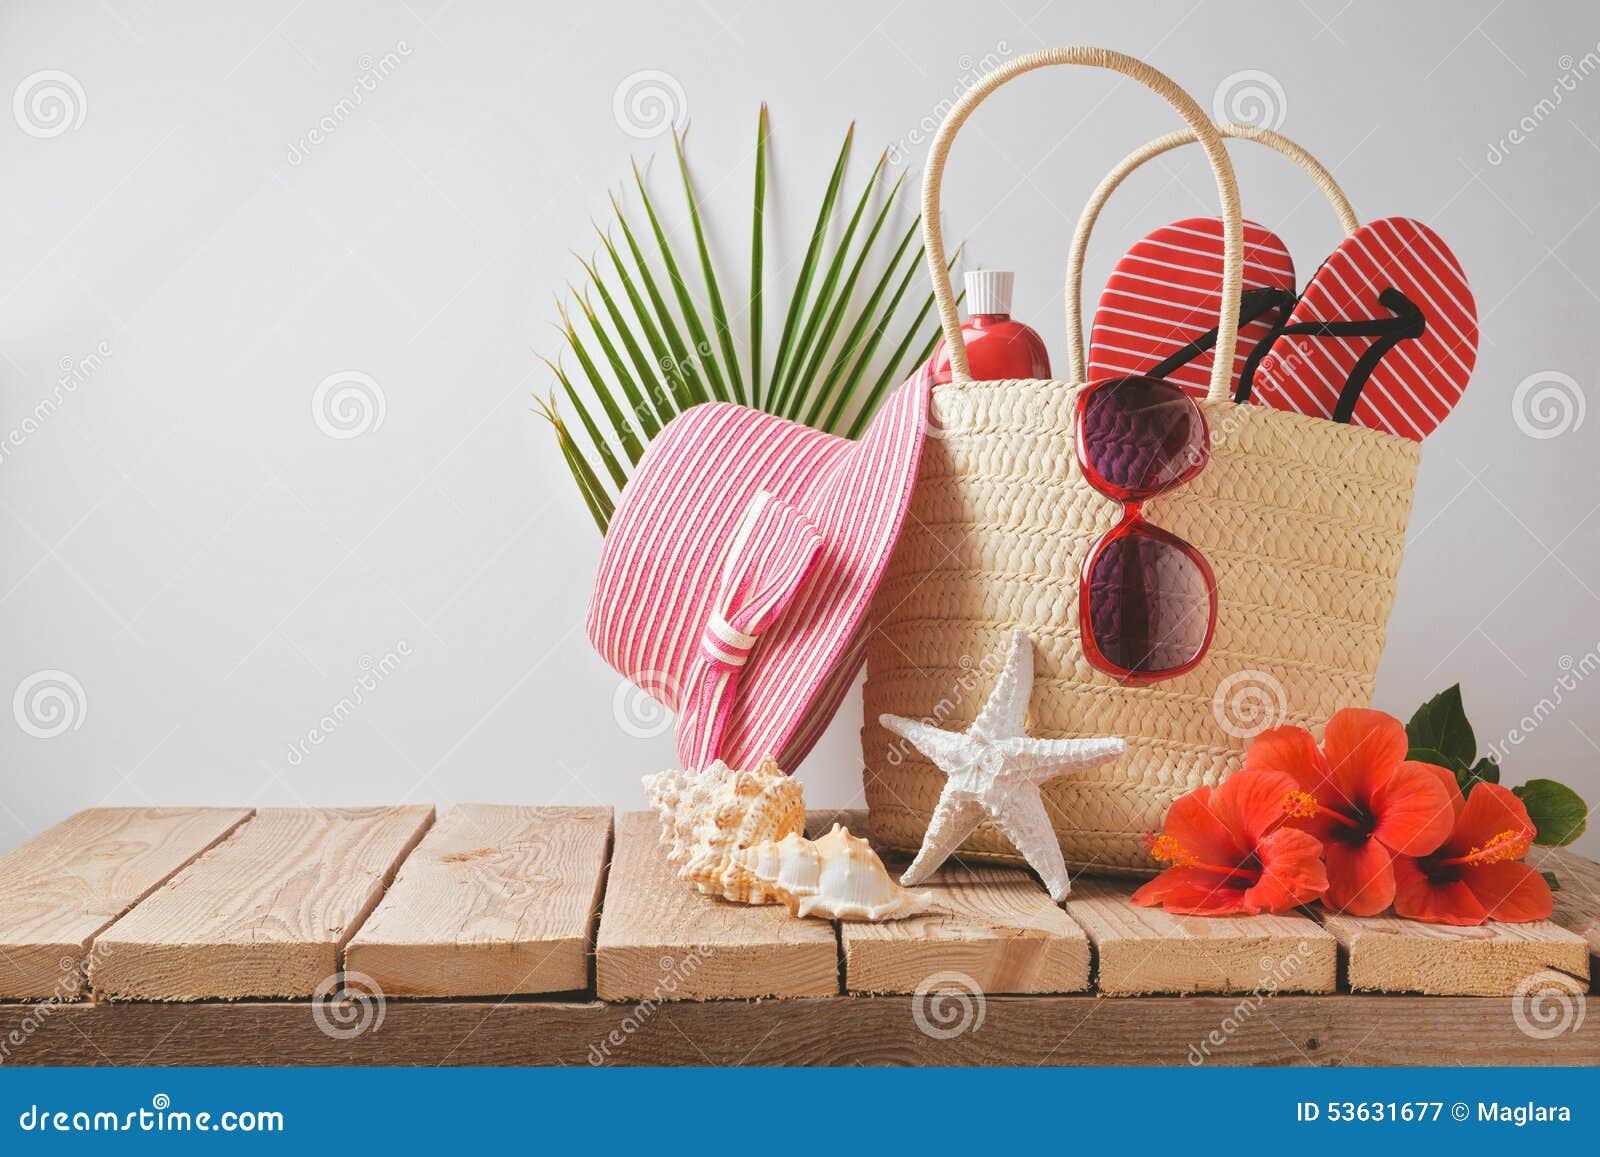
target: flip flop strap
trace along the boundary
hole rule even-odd
[[[1315,321],[1278,325],[1252,350],[1242,374],[1235,400],[1241,402],[1249,400],[1255,371],[1266,354],[1281,336],[1292,335],[1334,338],[1376,338],[1353,367],[1341,392],[1332,417],[1334,422],[1349,423],[1366,383],[1386,354],[1402,341],[1420,337],[1426,330],[1426,316],[1403,292],[1394,287],[1388,287],[1379,293],[1378,303],[1392,314],[1388,317],[1331,322]]]
[[[1280,316],[1286,316],[1295,299],[1293,292],[1269,286],[1261,286],[1244,291],[1241,300],[1239,326],[1241,330],[1276,307],[1281,310]],[[1214,327],[1179,349],[1147,372],[1145,377],[1164,378],[1215,346],[1218,330]]]
[[[1160,155],[1198,140],[1192,129],[1181,129],[1150,141],[1123,159],[1105,177],[1085,205],[1069,250],[1066,286],[1067,372],[1070,381],[1086,380],[1085,347],[1081,305],[1082,275],[1089,239],[1107,200],[1134,171]],[[1346,236],[1360,228],[1360,221],[1348,199],[1327,168],[1299,144],[1277,133],[1260,127],[1218,121],[1214,127],[1221,137],[1254,141],[1282,154],[1308,175],[1330,203]]]

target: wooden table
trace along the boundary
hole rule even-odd
[[[1287,916],[1240,919],[1181,918],[1131,905],[1129,884],[1080,878],[1065,905],[1054,905],[1026,870],[951,864],[934,879],[940,912],[888,925],[836,925],[702,897],[674,879],[660,855],[653,816],[600,809],[462,805],[437,818],[431,806],[342,809],[95,809],[73,817],[0,859],[0,1064],[1600,1064],[1600,1015],[1589,992],[1593,957],[1600,954],[1600,866],[1570,853],[1539,851],[1536,861],[1562,878],[1553,920],[1452,930],[1388,918]],[[814,814],[813,828],[839,819],[865,832],[865,816]]]

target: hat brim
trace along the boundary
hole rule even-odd
[[[862,662],[869,605],[886,569],[910,504],[927,426],[931,371],[925,366],[886,399],[863,436],[791,499],[819,530],[825,543],[815,570],[776,623],[764,633],[739,681],[736,701],[723,735],[720,756],[733,766],[749,766],[770,754],[788,771],[796,770],[830,723]]]

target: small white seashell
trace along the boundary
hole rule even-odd
[[[936,905],[932,892],[913,892],[896,883],[868,842],[853,835],[836,823],[828,833],[813,842],[796,833],[737,852],[735,859],[750,877],[765,884],[795,916],[870,922],[898,919],[929,912]]]

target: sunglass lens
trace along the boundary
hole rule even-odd
[[[1211,599],[1209,575],[1191,549],[1164,538],[1135,532],[1109,541],[1095,557],[1089,575],[1089,625],[1097,649],[1111,665],[1136,675],[1157,675],[1186,666],[1203,651],[1210,627]]]
[[[1208,457],[1208,439],[1203,416],[1193,401],[1172,383],[1150,378],[1126,378],[1093,388],[1084,401],[1081,426],[1082,443],[1079,449],[1084,461],[1124,498],[1145,498],[1158,494],[1195,475]]]

